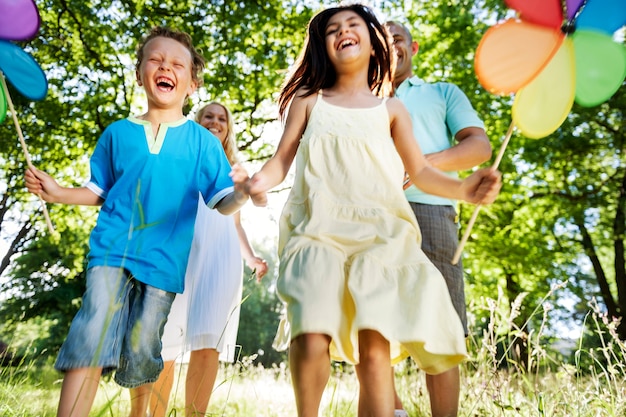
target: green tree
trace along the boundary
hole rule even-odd
[[[104,126],[119,118],[141,112],[141,91],[134,82],[134,50],[137,41],[154,25],[171,25],[189,32],[208,61],[204,84],[188,105],[191,112],[202,102],[215,99],[233,108],[240,132],[239,145],[248,161],[261,161],[271,154],[276,143],[264,140],[264,134],[276,121],[275,98],[286,72],[302,46],[306,24],[314,10],[336,2],[294,1],[271,2],[215,0],[207,2],[100,0],[90,1],[47,0],[38,4],[43,24],[35,39],[20,44],[45,69],[50,89],[44,101],[31,102],[10,91],[34,164],[52,175],[65,185],[80,185],[88,179],[88,158]],[[521,311],[512,326],[528,331],[540,325],[541,315],[532,314],[550,304],[555,320],[579,320],[589,309],[587,302],[597,297],[611,317],[621,318],[626,308],[626,275],[624,270],[625,186],[623,115],[626,104],[623,87],[608,102],[588,110],[575,105],[563,126],[547,138],[532,141],[515,133],[500,165],[505,185],[496,204],[482,208],[466,248],[465,267],[467,271],[469,301],[477,305],[482,297],[496,298],[501,289],[508,303],[526,293]],[[58,346],[79,303],[82,290],[87,237],[95,221],[98,209],[48,205],[58,237],[46,232],[38,199],[26,193],[23,186],[25,159],[19,147],[14,126],[8,120],[0,125],[0,239],[8,244],[0,265],[2,291],[0,313],[6,333],[23,319],[41,317],[53,326],[50,344]],[[374,1],[383,16],[409,22],[422,47],[415,63],[418,74],[429,81],[444,80],[455,82],[464,90],[485,121],[496,152],[511,122],[512,97],[497,97],[485,91],[477,81],[473,67],[474,52],[487,28],[510,13],[501,0],[401,1]],[[269,338],[269,322],[276,319],[274,294],[263,285],[255,287],[242,307],[261,320],[257,325]],[[488,312],[475,309],[478,327],[487,326]],[[474,206],[461,204],[462,225],[466,225]],[[241,343],[251,354],[264,345],[256,341]],[[620,336],[626,339],[626,330],[620,325]],[[247,338],[248,329],[239,333]]]

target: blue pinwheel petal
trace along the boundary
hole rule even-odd
[[[6,41],[0,40],[0,69],[4,74],[7,80],[24,96],[32,100],[41,100],[46,96],[48,87],[47,79],[43,71],[37,63],[31,56],[16,45]]]
[[[588,29],[602,32],[611,35],[620,28],[626,24],[626,0],[587,0],[583,5],[575,23],[577,29]]]

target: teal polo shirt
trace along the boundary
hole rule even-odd
[[[417,77],[417,75],[403,81],[396,90],[395,94],[406,106],[411,116],[413,127],[413,132],[423,153],[427,154],[441,151],[452,147],[455,143],[455,135],[461,130],[468,127],[475,127],[484,128],[484,124],[475,111],[466,95],[456,85],[444,82],[428,83]],[[412,202],[435,205],[456,205],[456,201],[427,194],[412,185],[404,191],[407,199]],[[457,172],[446,172],[449,176],[458,178]]]

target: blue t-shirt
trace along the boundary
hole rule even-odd
[[[191,245],[199,193],[210,208],[235,189],[229,175],[231,168],[219,140],[206,129],[194,122],[186,119],[160,125],[158,135],[154,137],[150,123],[133,117],[110,124],[100,137],[90,161],[91,177],[87,187],[105,200],[90,238],[89,267],[102,265],[126,268],[137,280],[166,291],[182,293],[183,289],[185,272]]]
[[[441,151],[452,147],[455,141],[454,137],[460,130],[470,127],[484,128],[484,124],[475,111],[466,95],[454,84],[444,82],[428,83],[414,76],[403,81],[394,93],[405,105],[411,116],[413,127],[413,132],[423,153],[427,154]],[[412,184],[405,192],[407,199],[411,202],[436,205],[456,205],[456,201],[424,193]],[[447,172],[452,177],[458,177],[457,172]]]

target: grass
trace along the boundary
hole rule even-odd
[[[589,417],[626,415],[626,345],[616,336],[615,325],[595,306],[591,305],[586,327],[594,329],[594,348],[588,348],[582,335],[571,362],[564,361],[561,355],[548,349],[543,327],[526,333],[512,325],[521,305],[522,299],[515,301],[503,311],[498,300],[486,300],[486,306],[491,312],[489,325],[483,332],[467,339],[472,358],[461,366],[462,385],[459,415],[468,417],[495,416],[566,416]],[[244,358],[234,365],[223,365],[220,369],[210,408],[210,415],[224,417],[282,417],[295,415],[295,405],[286,365],[265,369],[254,364],[254,358]],[[0,368],[0,415],[8,417],[55,416],[62,375],[54,371],[49,360],[41,364],[32,354],[14,366]],[[322,417],[356,416],[358,388],[352,366],[335,365],[323,399]],[[430,416],[425,377],[409,359],[396,367],[396,382],[398,391],[411,417]],[[109,379],[103,377],[91,415],[114,417],[129,415],[129,391],[122,389]],[[183,416],[184,371],[183,367],[175,387],[170,416]],[[527,354],[521,358],[515,348],[521,339],[525,342]],[[545,317],[550,311],[536,311]]]

